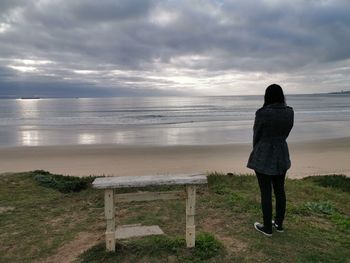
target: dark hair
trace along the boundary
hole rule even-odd
[[[285,97],[282,89],[279,85],[275,84],[272,84],[266,88],[264,99],[264,105],[262,106],[266,106],[275,103],[281,103],[285,104]]]

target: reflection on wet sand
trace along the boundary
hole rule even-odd
[[[23,146],[37,146],[40,144],[39,137],[39,131],[37,130],[23,130],[25,131],[21,131],[21,142]]]

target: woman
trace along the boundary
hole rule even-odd
[[[286,105],[282,88],[276,84],[271,84],[265,91],[264,103],[263,107],[256,111],[254,127],[253,144],[253,148],[248,161],[247,167],[255,170],[259,185],[261,194],[261,203],[263,215],[263,224],[255,222],[254,226],[256,230],[268,236],[272,236],[272,226],[279,232],[283,232],[283,223],[285,214],[286,202],[286,197],[284,188],[284,184],[286,173],[291,165],[288,147],[286,140],[293,126],[294,118],[294,113],[292,108]],[[276,212],[274,220],[272,222],[272,186],[276,200]]]

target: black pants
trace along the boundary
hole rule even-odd
[[[261,194],[261,204],[263,215],[264,226],[270,231],[272,227],[271,220],[272,222],[272,186],[274,191],[276,202],[276,211],[275,222],[280,226],[282,226],[285,215],[286,203],[286,198],[284,186],[285,178],[285,173],[281,175],[269,175],[263,174],[256,172],[256,176],[257,176]]]

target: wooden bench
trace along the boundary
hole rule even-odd
[[[93,183],[93,187],[99,189],[104,189],[105,193],[104,197],[105,203],[105,217],[107,221],[107,225],[105,234],[106,240],[106,251],[115,251],[116,239],[122,238],[124,226],[116,229],[115,208],[115,204],[122,202],[162,200],[181,199],[186,199],[186,244],[188,248],[195,246],[195,211],[196,189],[196,185],[207,184],[207,177],[203,174],[177,174],[175,175],[134,176],[110,177],[96,178]],[[160,186],[163,185],[185,185],[185,192],[181,191],[149,192],[141,192],[131,193],[115,194],[115,189],[124,188],[154,186]],[[159,234],[160,229],[155,226],[147,228],[136,225],[138,236],[143,235],[152,234],[154,230]]]

